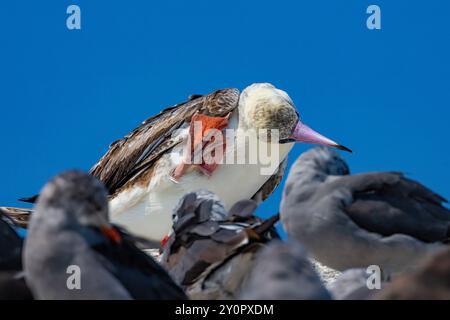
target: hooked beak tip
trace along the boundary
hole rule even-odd
[[[340,150],[346,151],[352,153],[354,152],[350,149],[342,145],[338,145],[340,144],[337,145],[334,147]]]

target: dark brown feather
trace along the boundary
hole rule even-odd
[[[0,211],[4,214],[10,217],[14,223],[16,225],[20,227],[26,228],[28,224],[32,210],[32,209],[19,208],[9,207],[0,207]]]
[[[434,242],[447,240],[449,236],[450,220],[450,211],[442,205],[445,199],[417,182],[406,178],[401,173],[384,172],[386,173],[369,173],[343,177],[344,184],[348,186],[353,193],[353,202],[346,207],[346,211],[355,223],[367,230],[388,236],[398,233],[410,235],[425,242]]]
[[[200,212],[201,204],[190,209],[188,214],[178,210],[177,215],[182,217],[175,221],[174,230],[179,230],[172,234],[168,242],[169,245],[164,248],[162,263],[176,281],[183,285],[188,292],[203,291],[204,284],[213,278],[222,283],[235,283],[233,277],[239,278],[245,276],[242,274],[231,274],[221,269],[227,264],[234,259],[247,263],[251,263],[253,254],[261,248],[270,240],[278,237],[273,225],[279,220],[278,215],[264,220],[248,213],[248,206],[237,205],[234,209],[234,215],[228,215],[222,220],[216,220],[200,221]],[[204,297],[215,298],[223,298],[228,295],[221,291],[220,285],[213,285],[210,293],[205,293]],[[247,212],[241,215],[236,211],[240,208]],[[238,262],[230,264],[237,266]],[[192,218],[193,213],[197,218]],[[210,201],[206,200],[202,204]]]
[[[279,165],[279,166],[277,170],[261,187],[255,194],[252,198],[255,201],[259,204],[266,200],[275,190],[282,180],[287,166],[288,161],[288,157],[286,157]]]
[[[130,180],[135,179],[147,170],[166,152],[180,142],[170,139],[173,132],[187,122],[190,122],[191,117],[197,112],[214,116],[224,116],[236,108],[239,100],[239,91],[236,89],[223,89],[204,96],[200,96],[188,101],[166,109],[157,115],[149,118],[125,137],[113,143],[108,151],[91,169],[90,173],[102,181],[106,186],[110,194],[114,194],[117,190],[125,186]]]

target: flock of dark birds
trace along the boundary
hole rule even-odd
[[[91,175],[78,171],[69,171],[56,176],[43,188],[25,231],[23,220],[12,219],[6,212],[0,212],[0,299],[290,299],[450,299],[450,249],[446,244],[450,236],[450,211],[442,205],[446,200],[420,184],[396,172],[369,173],[350,175],[348,166],[338,154],[325,147],[317,147],[301,155],[291,169],[285,187],[279,213],[264,220],[254,215],[258,204],[252,200],[239,201],[228,210],[214,193],[202,190],[184,195],[173,210],[173,227],[170,235],[161,245],[159,262],[142,250],[156,244],[127,232],[109,221],[107,190],[101,182]],[[312,265],[310,257],[331,268],[344,272],[326,287]],[[368,276],[366,268],[371,265],[379,265],[383,274],[381,289],[370,289],[366,283]],[[79,268],[80,285],[72,289],[68,284],[70,265]],[[274,228],[279,219],[289,236],[282,241]]]

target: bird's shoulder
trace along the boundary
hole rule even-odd
[[[335,180],[332,184],[337,184],[346,187],[355,195],[368,194],[381,194],[385,196],[394,195],[398,197],[402,197],[406,199],[429,203],[440,206],[448,200],[433,191],[419,182],[409,178],[401,172],[394,172],[373,172],[342,176],[339,180]]]
[[[199,113],[211,116],[223,116],[237,108],[239,100],[240,93],[238,89],[230,88],[216,91],[206,95],[193,95],[189,100],[163,110],[158,114],[147,119],[140,125],[123,138],[113,142],[103,157],[91,168],[90,173],[101,180],[106,186],[111,195],[131,179],[141,174],[151,167],[162,155],[180,142],[176,139],[172,139],[172,134],[190,120],[195,113]]]
[[[450,211],[442,204],[447,201],[435,192],[418,182],[408,178],[404,174],[397,172],[379,172],[355,175],[349,178],[345,183],[352,193],[352,201],[345,206],[345,211],[355,223],[368,230],[385,236],[389,236],[397,233],[406,234],[426,242],[446,241],[450,235]]]

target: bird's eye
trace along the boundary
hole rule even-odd
[[[94,211],[98,211],[96,212],[102,211],[102,207],[101,205],[97,203],[93,203],[93,207]]]

